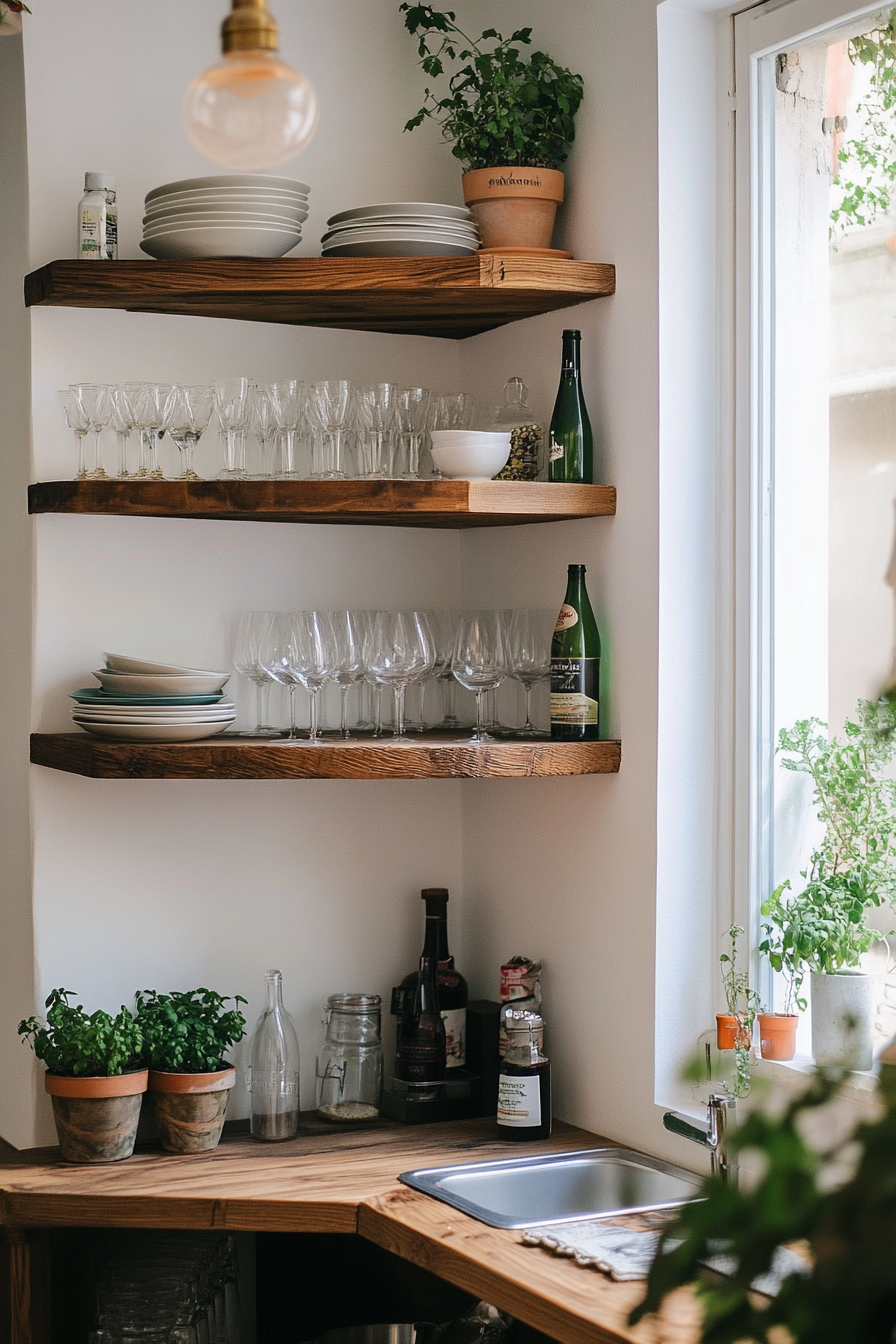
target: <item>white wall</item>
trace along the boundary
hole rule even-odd
[[[523,323],[461,343],[124,314],[45,310],[32,313],[35,479],[72,475],[75,450],[52,405],[55,389],[77,379],[203,380],[217,373],[377,376],[466,388],[495,399],[506,377],[520,372],[546,418],[551,412],[563,326],[582,327],[585,387],[597,439],[598,476],[620,487],[616,519],[454,533],[64,517],[38,519],[34,724],[46,730],[65,727],[67,693],[112,645],[214,664],[226,655],[226,619],[248,605],[478,604],[552,606],[561,602],[568,562],[583,561],[605,645],[604,729],[624,742],[620,776],[548,781],[380,783],[99,782],[33,769],[36,1001],[57,983],[76,986],[89,1005],[118,1002],[139,986],[211,982],[224,991],[251,991],[258,1011],[260,975],[275,956],[302,1033],[308,1081],[324,994],[341,988],[387,988],[412,960],[420,938],[415,889],[435,881],[452,889],[453,944],[477,994],[495,996],[499,961],[518,951],[544,956],[546,1002],[560,1116],[687,1162],[698,1156],[662,1132],[654,1099],[658,618],[657,250],[656,4],[652,0],[571,0],[559,7],[517,0],[511,22],[534,25],[536,44],[584,74],[587,86],[556,244],[618,266],[619,296]],[[71,254],[74,212],[84,168],[109,168],[119,173],[124,256],[135,256],[142,194],[159,182],[210,170],[189,147],[178,124],[181,89],[213,57],[220,2],[161,0],[151,11],[106,0],[43,0],[26,37],[33,265]],[[401,126],[420,103],[421,79],[394,0],[305,0],[279,9],[283,52],[312,76],[322,95],[322,130],[290,171],[311,183],[313,211],[301,251],[312,255],[325,216],[358,202],[391,198],[459,200],[457,165],[430,128],[402,137]],[[0,1125],[16,1144],[49,1139],[46,1107],[35,1129],[14,1099]],[[509,24],[505,5],[470,0],[457,10],[469,27]],[[16,1049],[13,1022],[32,1004],[5,1004],[0,1043],[4,1068]],[[102,71],[100,116],[85,71]]]

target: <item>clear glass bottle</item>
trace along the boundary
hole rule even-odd
[[[265,975],[267,987],[267,1001],[252,1038],[247,1084],[251,1097],[251,1134],[260,1140],[277,1141],[294,1138],[298,1130],[300,1102],[299,1095],[299,1045],[292,1019],[283,1007],[282,994],[282,976],[280,970],[268,970]]]
[[[544,478],[546,470],[545,455],[545,427],[537,419],[528,402],[529,391],[521,378],[512,376],[505,385],[502,406],[496,408],[493,421],[489,428],[495,431],[511,431],[509,459],[496,479],[530,481]]]
[[[325,1041],[317,1060],[316,1071],[316,1109],[324,1119],[342,1122],[355,1122],[377,1118],[379,1113],[383,1066],[381,1031],[381,997],[375,994],[344,993],[328,996]]]

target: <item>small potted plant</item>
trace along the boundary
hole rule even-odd
[[[193,991],[160,994],[153,989],[137,993],[137,1021],[143,1033],[144,1053],[149,1066],[149,1087],[159,1139],[165,1150],[181,1154],[212,1151],[220,1140],[228,1098],[236,1078],[236,1069],[223,1058],[228,1047],[244,1038],[246,1021],[238,1006],[247,1000],[237,994],[232,1000],[234,1008],[225,1008],[231,1000],[203,987]]]
[[[435,78],[446,75],[445,60],[457,66],[448,76],[447,94],[440,98],[427,86],[423,106],[404,128],[411,131],[430,118],[440,126],[444,138],[452,143],[452,152],[466,167],[463,179],[464,198],[476,218],[484,248],[550,249],[556,212],[564,197],[564,164],[575,136],[574,120],[583,96],[583,79],[536,50],[525,61],[520,48],[531,44],[531,28],[518,29],[506,39],[492,27],[475,39],[469,37],[456,25],[454,11],[439,12],[432,5],[401,3],[407,29],[418,38],[418,53],[424,73]]]
[[[17,1034],[30,1041],[36,1057],[46,1063],[45,1088],[51,1097],[57,1133],[64,1160],[75,1163],[110,1163],[132,1156],[143,1094],[147,1087],[147,1070],[140,1063],[143,1032],[124,1005],[115,1018],[100,1009],[89,1016],[81,1005],[72,1006],[69,1002],[75,992],[61,988],[52,990],[46,1001],[46,1021],[34,1016],[20,1022]]]
[[[717,1028],[717,1049],[722,1050],[738,1050],[749,1051],[757,1004],[756,993],[749,988],[749,971],[737,969],[737,941],[744,933],[744,928],[733,924],[726,935],[730,943],[730,951],[720,954],[721,976],[728,1010],[727,1014],[716,1014]]]

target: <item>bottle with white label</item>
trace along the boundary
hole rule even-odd
[[[78,258],[82,260],[103,261],[117,258],[117,225],[118,221],[114,174],[106,172],[86,172],[85,177],[85,194],[79,203],[78,230]],[[111,193],[113,202],[110,208],[109,197]]]
[[[599,681],[601,648],[600,637],[585,584],[585,566],[575,564],[568,566],[568,584],[565,598],[558,615],[551,646],[551,682],[550,719],[552,740],[583,741],[598,740],[600,736],[599,711],[600,700]]]
[[[510,1141],[534,1140],[549,1137],[551,1133],[551,1092],[550,1063],[538,1044],[544,1027],[541,1015],[519,1013],[506,1023],[511,1045],[501,1062],[498,1086],[497,1121],[501,1138]]]

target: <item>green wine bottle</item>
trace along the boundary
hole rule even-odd
[[[551,646],[551,738],[563,741],[586,741],[599,739],[599,700],[600,638],[585,584],[585,565],[571,564],[568,568],[568,582],[566,595],[557,620]]]
[[[590,483],[593,479],[593,445],[592,432],[581,386],[580,365],[581,332],[577,330],[564,330],[563,334],[561,378],[549,431],[549,480],[553,482],[567,482]]]

